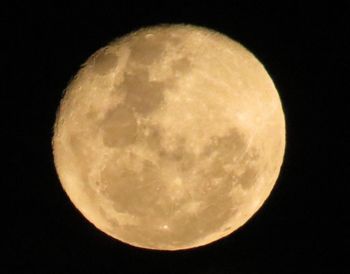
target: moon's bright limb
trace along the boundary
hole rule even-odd
[[[113,42],[90,57],[68,87],[57,115],[53,141],[55,163],[61,183],[73,203],[96,227],[115,238],[135,246],[153,249],[173,250],[190,248],[207,244],[231,233],[245,223],[259,208],[267,198],[277,179],[283,159],[285,144],[285,127],[284,116],[279,96],[271,79],[261,63],[246,49],[238,43],[221,34],[204,28],[185,25],[165,25],[142,29]]]

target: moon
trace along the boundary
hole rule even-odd
[[[176,24],[155,26],[141,29],[116,40],[94,53],[85,63],[66,89],[57,113],[52,142],[55,166],[63,188],[76,208],[93,224],[100,230],[118,240],[136,247],[161,250],[175,250],[192,248],[208,244],[230,234],[246,223],[262,205],[272,191],[278,177],[283,160],[285,147],[285,121],[281,100],[273,82],[264,67],[251,52],[237,42],[218,32],[197,26]]]

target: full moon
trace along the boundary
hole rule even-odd
[[[67,88],[57,113],[52,143],[55,164],[61,184],[75,207],[97,228],[114,238],[131,245],[148,249],[175,250],[192,248],[208,244],[230,234],[248,221],[262,205],[272,191],[278,177],[283,160],[285,145],[285,121],[281,101],[273,82],[264,67],[251,52],[237,42],[218,32],[201,27],[189,25],[162,25],[140,29],[112,42],[89,57]]]

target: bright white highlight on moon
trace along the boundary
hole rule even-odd
[[[269,195],[276,181],[282,164],[285,146],[285,125],[283,111],[278,93],[271,79],[261,63],[242,45],[221,34],[204,28],[186,25],[165,25],[145,28],[114,41],[91,56],[68,86],[58,112],[54,130],[53,145],[55,164],[62,186],[73,203],[83,215],[99,229],[120,241],[143,248],[166,250],[185,249],[204,245],[224,237],[243,225],[258,210]]]

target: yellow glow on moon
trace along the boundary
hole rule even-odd
[[[135,246],[152,249],[169,250],[185,249],[204,245],[228,235],[244,224],[259,209],[270,193],[277,179],[283,159],[285,144],[285,122],[279,95],[271,79],[261,63],[242,45],[219,33],[200,27],[185,25],[165,25],[145,28],[114,41],[91,56],[68,86],[57,115],[53,140],[54,158],[58,174],[64,189],[73,203],[86,218],[102,231],[119,240]]]

